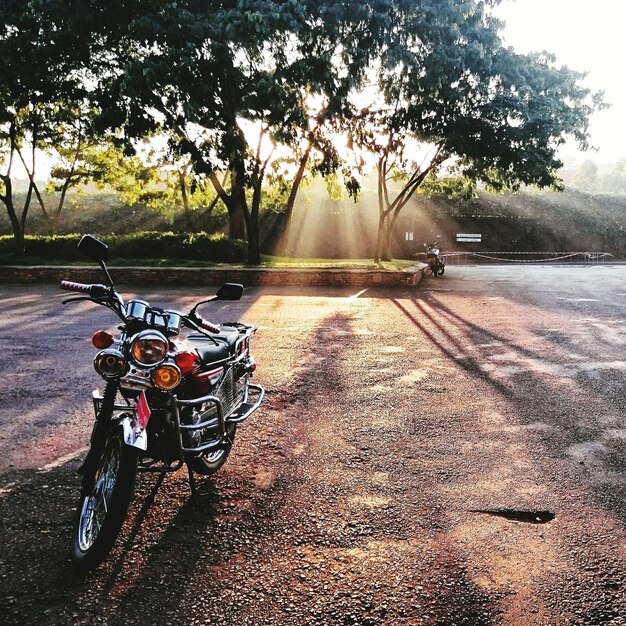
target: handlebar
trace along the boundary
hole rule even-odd
[[[212,333],[220,333],[221,329],[216,325],[210,322],[203,320],[197,313],[194,320],[198,326]]]
[[[75,282],[70,281],[62,280],[60,284],[60,288],[69,291],[80,292],[85,293],[89,293],[91,285]]]
[[[111,289],[105,285],[99,284],[86,284],[70,281],[63,280],[60,284],[61,289],[76,292],[88,294],[93,299],[105,298],[111,295]]]
[[[89,298],[101,304],[104,304],[116,312],[123,322],[127,322],[123,303],[114,291],[105,285],[99,284],[86,284],[72,281],[62,280],[60,284],[61,289],[69,291],[87,294]],[[221,332],[220,327],[203,319],[200,315],[194,312],[193,315],[185,316],[181,316],[183,321],[187,320],[187,324],[192,328],[203,329],[211,333],[217,334]],[[80,300],[85,298],[74,298],[70,300]],[[106,298],[106,302],[101,301]],[[63,303],[71,301],[67,300]]]

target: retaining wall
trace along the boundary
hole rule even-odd
[[[268,269],[246,268],[194,268],[114,267],[108,268],[115,283],[121,285],[151,285],[194,286],[217,285],[227,282],[237,282],[245,286],[262,285],[345,285],[369,287],[376,286],[415,286],[422,280],[424,265],[420,264],[403,271],[345,269]],[[70,280],[87,283],[102,283],[104,278],[102,271],[98,267],[88,266],[61,267],[57,266],[0,266],[0,283],[56,283],[62,280]]]

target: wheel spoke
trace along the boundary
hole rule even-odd
[[[86,551],[94,544],[102,528],[105,519],[109,511],[109,503],[115,487],[120,458],[119,449],[115,440],[109,440],[104,448],[96,475],[94,485],[91,493],[85,496],[80,515],[79,526],[79,543],[82,550]]]

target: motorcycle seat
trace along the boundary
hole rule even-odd
[[[229,330],[224,329],[218,334],[211,334],[211,337],[217,341],[217,345],[212,339],[200,334],[193,334],[188,336],[187,339],[192,345],[197,352],[203,364],[205,364],[225,359],[234,354],[235,345],[239,337],[239,332],[235,330]]]

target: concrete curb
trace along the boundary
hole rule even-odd
[[[110,271],[116,284],[136,286],[140,284],[149,285],[200,286],[218,285],[227,282],[239,282],[245,286],[266,285],[280,286],[285,285],[314,286],[333,285],[338,286],[345,285],[367,287],[379,286],[396,287],[417,286],[421,282],[426,265],[420,263],[406,270],[312,269],[209,268],[170,267],[166,268],[144,267],[111,267]],[[99,268],[91,266],[0,266],[0,283],[56,283],[62,280],[70,280],[87,283],[102,283],[103,275]]]

